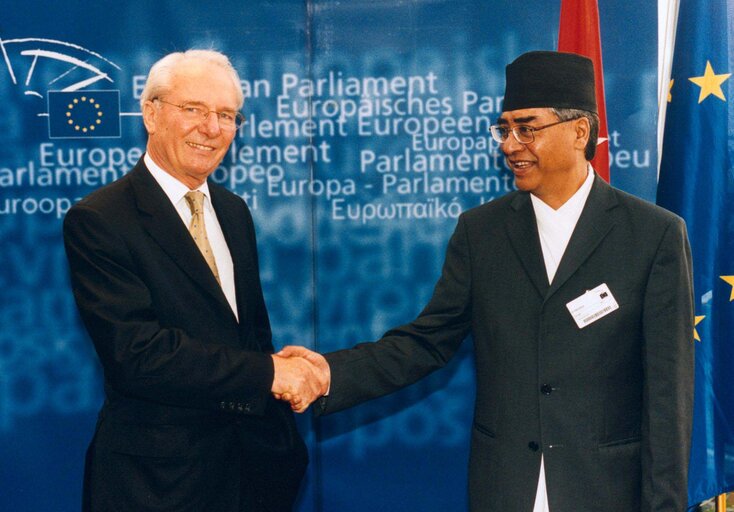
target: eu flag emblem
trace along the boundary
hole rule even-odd
[[[49,138],[91,138],[120,137],[120,111],[119,90],[83,90],[74,92],[54,91],[48,91],[49,134]]]
[[[731,377],[734,366],[734,162],[732,150],[734,141],[734,60],[734,32],[732,28],[734,0],[680,0],[671,79],[669,83],[663,149],[659,175],[657,202],[685,219],[688,228],[694,266],[693,275],[696,302],[694,315],[695,385],[692,443],[688,473],[688,504],[692,506],[712,497],[734,490],[734,388]]]

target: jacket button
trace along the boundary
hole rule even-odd
[[[528,443],[528,447],[531,451],[536,452],[538,451],[540,447],[539,446],[537,442],[533,441],[532,441]]]
[[[543,384],[540,389],[542,393],[546,395],[550,395],[553,391],[553,387],[548,384]]]

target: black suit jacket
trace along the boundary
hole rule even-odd
[[[445,365],[468,333],[474,336],[477,388],[469,473],[470,510],[531,512],[543,454],[550,511],[683,511],[686,507],[686,482],[690,440],[693,379],[693,320],[691,258],[684,222],[669,212],[608,186],[598,176],[552,283],[548,282],[531,201],[528,193],[516,192],[463,214],[450,241],[443,270],[431,300],[416,320],[386,333],[381,341],[326,355],[332,371],[330,395],[321,402],[321,412],[328,413],[398,389]],[[607,283],[620,308],[580,330],[565,305],[601,283]]]
[[[273,377],[271,331],[260,284],[254,227],[248,208],[240,198],[213,183],[209,183],[210,196],[233,260],[239,322],[235,317],[221,289],[172,204],[141,160],[127,176],[87,196],[69,211],[64,222],[64,236],[75,300],[103,367],[106,398],[87,458],[85,499],[89,510],[160,510],[183,511],[290,510],[308,460],[288,406],[277,402],[269,395]]]

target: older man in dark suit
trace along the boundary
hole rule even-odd
[[[106,397],[88,453],[85,471],[85,509],[93,511],[170,511],[257,512],[291,510],[307,463],[307,453],[288,406],[272,398],[271,393],[295,392],[304,397],[323,391],[312,377],[313,366],[303,360],[287,360],[272,355],[271,332],[261,288],[253,222],[247,206],[239,197],[207,180],[226,152],[242,119],[243,94],[237,74],[225,56],[213,51],[192,50],[168,55],[153,65],[140,102],[149,139],[145,156],[128,175],[81,200],[65,217],[64,236],[75,299],[103,367]]]
[[[322,356],[291,346],[283,354],[305,356],[331,374],[329,395],[321,399],[316,413],[330,413],[399,389],[444,365],[469,333],[474,335],[477,388],[469,473],[470,510],[477,512],[512,511],[680,512],[686,509],[686,479],[690,441],[693,371],[693,319],[690,251],[684,221],[667,211],[615,189],[597,177],[588,163],[594,156],[598,127],[592,62],[582,56],[553,52],[530,52],[508,65],[504,111],[492,130],[515,177],[518,191],[462,214],[449,244],[444,267],[431,300],[415,321],[387,332],[380,341]],[[293,406],[302,411],[305,401]]]

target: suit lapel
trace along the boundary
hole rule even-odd
[[[546,300],[556,292],[578,269],[585,260],[589,257],[613,227],[615,223],[614,217],[609,211],[617,205],[617,201],[612,189],[608,184],[596,176],[588,198],[562,258],[556,273],[546,296]]]
[[[241,218],[237,218],[235,210],[227,207],[221,190],[210,182],[209,187],[213,206],[232,258],[235,283],[235,289],[239,319],[246,318],[245,313],[248,302],[247,292],[249,288],[246,283],[246,279],[249,268],[248,263],[250,259],[245,231],[247,227]]]
[[[529,194],[525,193],[518,193],[511,203],[511,207],[515,213],[508,216],[506,227],[507,234],[514,249],[525,270],[541,297],[545,297],[549,286],[539,239],[536,220]]]
[[[229,311],[231,310],[222,291],[207,264],[170,201],[153,177],[141,161],[130,174],[134,196],[139,214],[141,225],[171,258],[181,270]]]

